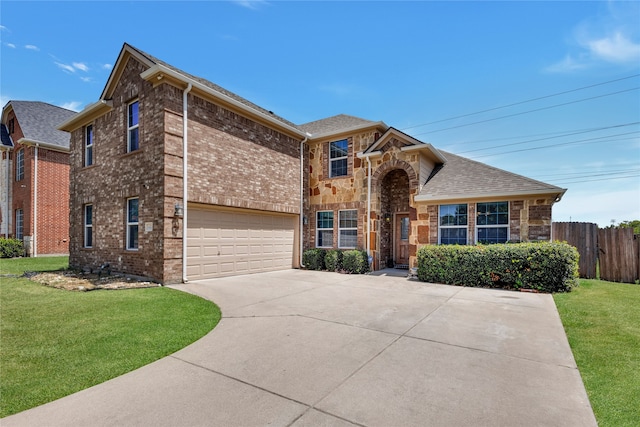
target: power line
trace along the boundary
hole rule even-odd
[[[559,178],[562,179],[570,179],[583,177],[581,176],[585,174],[585,172],[567,172],[569,173],[549,174],[544,174],[545,177],[567,177],[565,178]],[[611,170],[608,170],[607,174],[622,173],[640,172],[640,169],[615,169]],[[572,175],[580,175],[578,176],[570,176]],[[536,173],[532,174],[533,175]]]
[[[623,179],[627,179],[631,178],[640,177],[640,174],[636,174],[638,175],[633,175],[616,177],[612,177],[596,179],[588,180],[582,180],[570,182],[562,182],[562,185],[573,184],[577,184],[590,182],[603,181],[614,180]],[[557,182],[559,181],[554,181]]]
[[[631,122],[633,123],[622,124],[603,127],[598,128],[559,135],[543,138],[534,139],[530,140],[512,143],[489,147],[481,148],[459,152],[458,154],[468,153],[487,150],[499,148],[536,142],[558,138],[593,132],[636,125],[640,123],[640,122]]]
[[[512,117],[559,107],[596,99],[615,95],[640,89],[637,85],[636,87],[631,88],[619,91],[577,100],[567,102],[525,111],[502,116],[469,123],[425,132],[414,134],[414,136],[425,134],[429,134],[465,127]]]
[[[591,88],[608,84],[629,79],[640,76],[640,74],[635,74],[633,75],[608,81],[561,92],[530,99],[509,104],[478,111],[476,112],[464,114],[421,124],[406,127],[400,130],[406,130],[410,129],[448,121],[497,110],[540,100]]]

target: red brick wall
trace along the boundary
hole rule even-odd
[[[37,255],[52,254],[68,254],[69,248],[69,154],[40,148],[38,154],[38,195],[37,204],[38,208],[37,235]]]

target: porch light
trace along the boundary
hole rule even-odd
[[[184,210],[182,206],[180,204],[176,203],[174,207],[174,216],[180,218],[182,218],[184,214]]]
[[[391,213],[387,212],[386,214],[385,212],[383,216],[386,222],[390,222],[391,220]]]

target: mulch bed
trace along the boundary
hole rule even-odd
[[[157,283],[143,280],[119,274],[100,275],[68,270],[63,271],[49,272],[25,272],[24,276],[30,280],[50,287],[72,291],[114,290],[156,287],[161,286]]]

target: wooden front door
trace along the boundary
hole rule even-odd
[[[396,214],[395,220],[394,241],[394,246],[395,264],[408,265],[409,261],[409,241],[410,223],[408,214]]]

